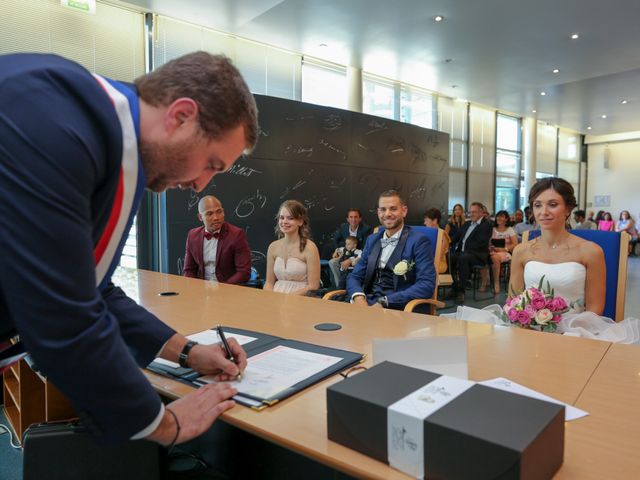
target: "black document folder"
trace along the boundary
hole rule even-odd
[[[495,247],[501,248],[505,248],[506,242],[505,238],[492,238],[491,240],[491,244]]]
[[[328,366],[319,372],[293,384],[288,385],[277,392],[265,397],[251,395],[240,392],[233,398],[236,402],[257,410],[261,410],[276,403],[326,378],[363,361],[364,354],[287,339],[249,330],[227,327],[223,327],[225,334],[237,334],[255,338],[256,339],[243,345],[250,363],[252,357],[279,347],[286,347],[297,350],[331,356],[338,357],[339,361]],[[146,367],[149,371],[169,377],[197,388],[204,384],[199,380],[200,374],[191,369],[179,367],[175,368],[154,361]]]

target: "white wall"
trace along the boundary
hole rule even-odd
[[[587,205],[594,200],[594,195],[610,195],[611,202],[609,207],[587,206],[587,210],[602,210],[609,211],[616,220],[621,210],[629,210],[636,222],[640,214],[640,138],[635,140],[618,142],[588,144]],[[608,146],[609,154],[609,168],[605,168],[605,150]]]

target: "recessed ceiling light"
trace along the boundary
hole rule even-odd
[[[545,96],[546,94],[546,92],[545,91],[541,91],[540,94],[541,96]]]
[[[592,128],[593,127],[589,126],[588,125],[587,130],[591,130]]]
[[[601,115],[601,117],[602,119],[606,119],[608,117],[606,116],[608,115],[605,114]]]
[[[444,17],[441,15],[437,15],[432,19],[436,22],[440,22],[444,20]]]
[[[579,38],[579,34],[577,33],[575,33],[571,35],[571,39],[575,39],[574,40]]]
[[[622,104],[626,104],[629,102],[625,99],[621,101]]]
[[[535,110],[530,111],[533,113],[537,113],[537,110],[533,109]]]
[[[559,73],[561,71],[557,68],[556,68],[551,72],[555,73]]]

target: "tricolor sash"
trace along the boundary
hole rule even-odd
[[[139,121],[139,111],[138,98],[132,90],[121,84],[97,75],[93,75],[109,97],[114,107],[120,123],[122,132],[122,161],[115,198],[109,218],[102,234],[94,248],[94,256],[96,267],[96,285],[100,288],[104,287],[109,281],[111,276],[117,265],[134,217],[139,205],[145,182],[138,151]]]

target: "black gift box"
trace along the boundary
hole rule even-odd
[[[424,419],[424,478],[469,479],[536,479],[551,478],[562,464],[564,449],[564,406],[476,384],[435,412]],[[384,362],[332,386],[327,389],[328,438],[388,464],[387,437],[387,411],[389,406],[436,379],[441,375],[389,362]]]

